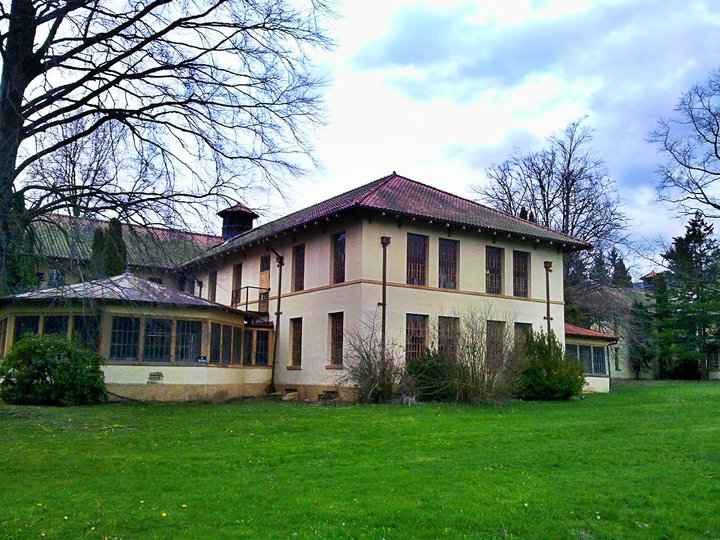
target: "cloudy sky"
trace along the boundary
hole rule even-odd
[[[396,171],[406,176],[466,196],[472,196],[471,186],[485,182],[485,168],[506,158],[516,148],[526,151],[540,149],[546,137],[581,116],[595,131],[594,149],[606,162],[638,236],[675,235],[683,230],[682,223],[671,219],[674,209],[652,204],[659,154],[646,140],[658,119],[670,114],[681,93],[720,65],[720,57],[712,43],[720,31],[720,3],[710,0],[485,0],[481,1],[345,0],[330,31],[339,46],[317,58],[318,66],[332,80],[326,94],[328,124],[315,132],[317,156],[322,165],[289,189],[286,201],[273,203],[280,215]]]

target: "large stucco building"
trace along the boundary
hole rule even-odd
[[[171,353],[176,342],[176,321],[167,326],[168,357],[147,357],[147,322],[143,318],[133,338],[139,343],[131,357],[115,358],[108,354],[107,382],[132,396],[181,399],[199,396],[196,385],[207,381],[207,371],[214,368],[213,382],[223,387],[219,398],[258,394],[262,385],[314,399],[325,393],[343,393],[348,389],[339,384],[348,352],[347,336],[380,315],[383,283],[386,288],[387,342],[399,344],[410,359],[433,341],[451,348],[458,317],[473,310],[487,318],[487,343],[500,336],[547,328],[548,309],[551,329],[564,340],[563,252],[591,248],[588,243],[392,173],[383,178],[271,222],[255,227],[256,213],[240,204],[219,213],[223,220],[223,237],[163,271],[163,286],[182,290],[184,296],[203,299],[222,319],[236,314],[236,323],[205,320],[202,362],[181,363]],[[252,359],[243,362],[243,350],[256,350],[256,336],[232,328],[271,327],[275,329],[266,350],[269,366],[262,364],[262,382]],[[606,390],[607,354],[602,372],[588,374],[589,390]],[[153,386],[176,384],[175,390],[133,390],[132,384],[145,385],[154,377]],[[243,384],[244,378],[230,374],[235,370],[253,370],[252,385]],[[114,339],[114,318],[105,318],[109,342]],[[183,312],[150,318],[182,319]],[[201,395],[213,399],[212,391]],[[244,336],[252,340],[249,349]]]

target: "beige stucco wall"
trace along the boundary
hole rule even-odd
[[[583,393],[610,393],[610,377],[605,377],[585,376],[585,384],[583,388]]]
[[[404,346],[406,313],[428,315],[431,329],[435,327],[438,316],[457,316],[470,310],[486,313],[491,319],[508,321],[510,329],[513,322],[531,323],[535,330],[546,329],[545,276],[543,261],[553,261],[553,270],[550,276],[552,328],[562,341],[564,334],[564,314],[562,280],[562,254],[556,245],[528,240],[514,239],[462,229],[449,230],[442,224],[404,219],[399,226],[396,218],[375,216],[371,218],[347,217],[325,222],[270,240],[271,247],[284,257],[281,318],[279,329],[276,382],[281,388],[312,387],[312,393],[323,387],[334,388],[342,371],[329,368],[329,313],[343,312],[346,333],[379,313],[378,307],[381,297],[382,262],[381,236],[390,236],[392,240],[388,250],[388,339]],[[207,283],[207,272],[215,268],[218,272],[216,301],[227,304],[231,302],[233,265],[243,263],[242,286],[258,286],[260,257],[271,253],[270,321],[275,319],[278,270],[273,253],[265,246],[248,247],[198,271],[198,278]],[[428,287],[406,286],[406,241],[408,232],[429,236]],[[455,290],[438,289],[439,238],[459,240],[459,288]],[[504,295],[485,294],[485,245],[504,247]],[[512,297],[512,250],[530,252],[530,298]],[[332,234],[346,232],[346,282],[330,285]],[[289,319],[298,317],[303,319],[302,369],[288,369],[290,362]],[[291,292],[293,271],[292,246],[305,243],[305,291]],[[248,308],[255,309],[257,304],[252,302]],[[207,297],[207,287],[203,288],[203,296]],[[258,298],[253,290],[251,298]]]

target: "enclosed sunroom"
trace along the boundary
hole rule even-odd
[[[578,359],[583,366],[586,384],[582,391],[606,393],[610,392],[609,348],[617,343],[619,337],[601,332],[571,325],[565,323],[565,344],[567,357]]]
[[[13,343],[29,333],[62,335],[97,350],[107,361],[103,369],[111,397],[147,400],[223,400],[237,397],[263,394],[270,382],[273,346],[272,325],[266,321],[267,314],[236,309],[193,296],[126,273],[118,276],[0,298],[0,356],[4,356]]]

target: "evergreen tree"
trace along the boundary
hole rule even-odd
[[[610,281],[613,286],[620,288],[632,288],[633,284],[632,279],[621,255],[614,246],[610,251],[608,257],[608,264],[610,272],[611,272]]]
[[[633,304],[629,322],[628,342],[629,360],[629,364],[636,378],[639,379],[642,372],[646,371],[651,367],[652,363],[656,356],[656,349],[655,351],[656,340],[654,334],[655,322],[652,315],[645,304],[635,301]]]
[[[106,229],[100,228],[95,228],[92,242],[91,271],[95,277],[109,277],[121,274],[126,271],[127,261],[127,248],[122,235],[122,225],[118,219],[114,218],[110,220]]]
[[[602,251],[598,250],[594,255],[592,260],[589,278],[592,283],[596,285],[606,285],[610,284],[610,276],[604,254]]]
[[[705,222],[704,217],[699,211],[687,224],[685,236],[673,238],[672,247],[663,255],[668,264],[667,281],[667,293],[671,311],[668,318],[672,324],[674,364],[670,375],[685,378],[695,378],[703,372],[705,367],[703,360],[710,348],[716,315],[720,306],[720,296],[718,288],[720,281],[720,248],[713,236],[713,226]]]
[[[656,332],[654,336],[654,347],[657,361],[655,377],[662,379],[668,378],[674,361],[674,352],[673,343],[675,339],[673,327],[672,314],[672,309],[669,298],[667,284],[667,278],[665,273],[657,273],[654,279],[655,287],[655,318]]]

